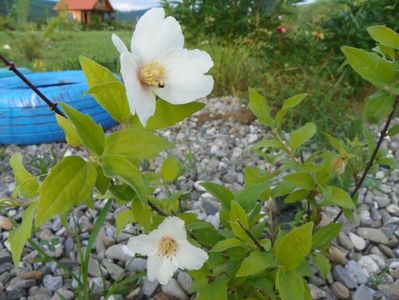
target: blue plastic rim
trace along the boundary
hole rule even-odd
[[[16,75],[13,72],[6,68],[0,68],[0,80],[1,78],[12,77]],[[19,71],[23,74],[27,74],[32,73],[32,71],[26,68],[18,68]]]
[[[49,110],[47,105],[17,77],[11,77],[0,79],[0,144],[10,144],[27,145],[56,142],[65,140],[65,136],[63,131],[56,121],[54,112]],[[85,77],[82,71],[62,71],[60,72],[52,72],[29,74],[25,75],[35,86],[53,102],[63,102],[73,107],[81,112],[89,115],[99,124],[105,129],[107,129],[117,124],[102,107],[89,95],[84,95],[88,88]]]

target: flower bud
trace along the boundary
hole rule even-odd
[[[334,172],[339,175],[343,174],[345,171],[346,163],[345,159],[340,156],[338,156],[334,159],[333,164],[333,166],[332,167]]]

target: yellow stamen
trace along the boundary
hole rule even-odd
[[[162,65],[157,62],[152,62],[144,65],[144,66],[139,72],[139,78],[142,83],[146,85],[156,87],[163,88],[165,85],[164,79],[165,75],[165,69]]]
[[[178,247],[177,241],[172,238],[168,237],[165,237],[161,239],[159,246],[159,255],[165,256],[168,257],[174,256],[176,254]]]

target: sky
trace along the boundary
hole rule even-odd
[[[159,5],[159,0],[110,0],[112,4],[115,9],[124,11],[135,10],[145,9]]]

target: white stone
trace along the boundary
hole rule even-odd
[[[371,257],[367,256],[362,256],[358,262],[359,264],[363,269],[366,273],[368,277],[377,274],[381,271],[378,265]]]
[[[352,242],[356,250],[361,251],[366,248],[366,241],[361,237],[351,232],[348,233],[350,239]]]
[[[175,299],[184,300],[188,299],[188,295],[185,293],[176,280],[177,279],[172,278],[166,285],[162,285],[162,291]]]

